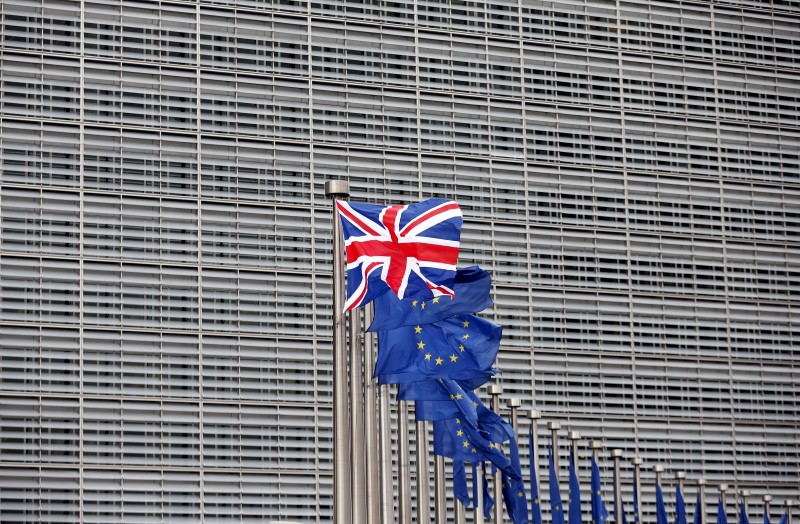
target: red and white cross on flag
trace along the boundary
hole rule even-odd
[[[336,202],[344,233],[347,263],[347,297],[345,303],[345,311],[364,305],[391,289],[399,298],[453,295],[453,286],[459,250],[460,232],[463,220],[460,209],[455,202],[442,199],[431,199],[416,204],[390,207],[340,201]]]

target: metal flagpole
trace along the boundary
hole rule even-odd
[[[684,481],[686,477],[686,473],[682,471],[678,471],[676,472],[675,473],[675,478],[682,495],[684,494]]]
[[[408,524],[412,523],[411,506],[410,471],[409,446],[409,438],[408,417],[409,413],[407,401],[399,401],[398,416],[398,462],[399,466],[398,481],[398,515],[400,524]]]
[[[347,361],[345,316],[343,311],[345,292],[344,267],[342,231],[335,204],[332,214],[333,286],[333,412],[334,486],[334,524],[350,524],[352,515],[351,504],[351,484],[350,439],[350,424],[348,409]],[[330,180],[325,183],[325,195],[335,199],[346,198],[349,193],[348,182],[341,180]]]
[[[571,442],[571,451],[572,459],[576,477],[578,477],[578,443],[581,438],[580,432],[576,431],[569,431],[568,434],[568,438]]]
[[[748,498],[750,495],[750,491],[745,489],[740,491],[741,500],[744,508],[745,515],[749,514],[748,513]]]
[[[699,478],[697,482],[700,504],[700,524],[705,524],[707,520],[707,505],[705,495],[705,490],[706,480],[703,478]]]
[[[366,462],[367,510],[367,523],[372,524],[380,524],[379,452],[378,447],[377,404],[377,384],[372,375],[376,357],[375,353],[374,334],[364,332],[364,372],[366,376],[364,409],[365,417],[364,429],[366,444],[365,458]],[[368,304],[364,311],[364,323],[367,327],[371,322],[373,314],[373,304]]]
[[[722,508],[725,513],[727,518],[727,501],[726,494],[728,487],[727,483],[723,483],[719,485],[720,496],[722,503]]]
[[[474,470],[475,474],[473,480],[473,484],[477,486],[476,490],[477,496],[475,497],[473,515],[473,524],[483,524],[484,520],[483,519],[483,473],[482,464],[478,463]]]
[[[464,505],[454,496],[455,504],[455,520],[456,524],[466,524],[465,510]]]
[[[521,405],[521,399],[516,397],[509,399],[509,402],[512,428],[514,429],[515,433],[519,434],[518,419],[518,409]]]
[[[351,420],[350,441],[352,475],[352,524],[366,524],[367,503],[366,468],[364,394],[363,385],[361,329],[361,319],[359,310],[351,310],[349,328],[350,409]]]
[[[394,508],[393,471],[391,444],[392,432],[389,399],[389,385],[378,385],[378,401],[379,429],[378,440],[380,457],[380,524],[393,524],[395,515]]]
[[[493,507],[493,517],[494,524],[502,524],[502,519],[503,515],[502,510],[502,484],[501,473],[498,469],[494,476],[494,493],[495,503]],[[490,387],[490,392],[492,399],[492,409],[495,413],[499,413],[499,398],[503,391],[502,385],[492,384]]]
[[[559,479],[559,466],[558,443],[558,431],[561,427],[560,422],[556,421],[552,421],[547,423],[547,427],[551,433],[551,440],[553,459],[553,463],[555,471],[555,475],[556,479]]]
[[[661,474],[663,473],[664,469],[663,465],[658,464],[653,466],[653,470],[655,474],[656,479],[656,484],[660,485],[661,483]]]
[[[598,440],[592,440],[590,443],[590,447],[592,451],[592,457],[594,458],[595,462],[598,462],[599,458],[599,451],[603,446],[602,441]]]
[[[530,456],[530,460],[533,461],[534,470],[536,474],[537,480],[539,477],[539,449],[538,426],[538,422],[541,418],[541,414],[539,410],[533,409],[529,411],[530,429],[532,436],[533,449],[529,450]]]
[[[768,494],[767,494],[763,496],[764,509],[764,513],[766,516],[765,520],[769,520],[770,510],[770,506],[772,498],[772,496]]]
[[[623,449],[613,449],[612,454],[614,465],[614,503],[616,524],[622,524],[624,521],[622,514],[621,472],[621,458],[623,453]]]
[[[791,499],[787,499],[785,503],[787,515],[787,524],[792,524],[792,520],[793,502]]]
[[[430,495],[428,437],[427,425],[425,421],[416,421],[416,467],[417,489],[417,524],[430,524]],[[436,482],[439,482],[437,474]],[[438,455],[435,459],[439,459]]]
[[[636,494],[636,500],[639,506],[634,508],[634,516],[637,521],[641,523],[641,482],[640,473],[641,467],[643,463],[643,458],[636,456],[632,459],[632,463],[634,467],[634,474]]]
[[[446,522],[447,509],[446,504],[445,475],[445,461],[443,456],[436,455],[435,458],[434,468],[435,486],[435,522]],[[430,518],[428,514],[428,519]]]

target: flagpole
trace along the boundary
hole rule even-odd
[[[552,421],[547,423],[547,427],[551,433],[551,443],[552,447],[553,463],[555,471],[550,473],[555,475],[556,479],[559,479],[559,467],[558,444],[558,431],[561,427],[560,422],[556,421]]]
[[[581,438],[580,432],[576,431],[569,431],[568,434],[568,438],[571,443],[571,451],[573,466],[575,473],[577,479],[578,477],[578,443]]]
[[[613,449],[612,454],[614,465],[614,503],[616,524],[622,524],[624,521],[622,514],[621,474],[621,458],[623,453],[623,449]]]
[[[352,515],[351,504],[351,493],[350,428],[348,405],[346,331],[344,305],[345,288],[342,231],[335,200],[349,196],[348,182],[341,180],[330,180],[325,182],[325,195],[334,199],[332,215],[333,285],[333,442],[334,459],[333,468],[334,524],[350,524]]]
[[[698,491],[700,502],[700,513],[701,519],[699,524],[706,524],[707,518],[707,507],[705,495],[705,489],[706,481],[703,477],[697,480]]]
[[[417,524],[430,524],[430,493],[429,470],[429,463],[428,436],[427,425],[425,421],[416,421],[416,463],[417,497]],[[435,482],[439,483],[438,475]],[[436,456],[435,461],[441,457]]]
[[[746,516],[747,514],[748,516],[748,498],[750,495],[750,491],[745,489],[740,491],[740,494],[743,507]]]
[[[768,494],[764,495],[763,494],[764,514],[768,517],[764,520],[769,520],[770,512],[770,504],[772,500],[772,496]]]
[[[515,433],[519,434],[518,415],[518,410],[521,405],[521,399],[517,397],[509,398],[510,413],[511,423]]]
[[[352,524],[366,524],[367,502],[365,447],[365,423],[362,360],[361,325],[360,310],[355,309],[350,312],[349,337],[350,349],[349,353],[351,426],[350,437],[352,472]]]
[[[474,473],[473,478],[473,485],[478,487],[474,490],[477,495],[475,496],[473,516],[473,524],[483,524],[483,477],[481,464],[479,463],[473,470]]]
[[[590,443],[590,447],[592,451],[592,456],[596,463],[597,462],[599,461],[599,451],[603,446],[602,441],[598,440],[592,440]]]
[[[378,439],[380,458],[380,524],[393,523],[395,514],[394,507],[393,470],[391,443],[392,428],[390,422],[389,385],[378,385],[378,400],[379,430]]]
[[[502,510],[502,484],[501,473],[498,469],[494,475],[494,489],[493,487],[495,502],[493,509],[493,517],[494,524],[502,524],[502,519],[503,515]],[[499,413],[499,398],[503,391],[502,385],[497,384],[492,384],[490,387],[490,392],[492,399],[492,409],[495,413]]]
[[[398,510],[399,524],[411,524],[412,520],[411,509],[410,466],[409,452],[408,401],[399,401],[398,416],[398,463],[399,467],[398,478]]]
[[[640,473],[641,467],[643,463],[643,458],[636,456],[632,459],[632,463],[634,467],[634,474],[636,494],[637,507],[634,508],[634,516],[636,521],[641,522],[641,482]]]
[[[787,524],[792,524],[792,518],[793,502],[791,499],[787,499],[785,503],[787,515]]]
[[[366,462],[367,498],[367,524],[381,524],[380,517],[379,453],[378,446],[377,403],[378,387],[372,375],[375,363],[375,347],[373,334],[365,332],[364,337],[364,372],[366,377],[364,412],[365,416],[364,431],[366,442],[365,458]],[[373,304],[368,304],[364,311],[364,323],[366,327],[371,323],[373,315]]]
[[[530,459],[533,463],[534,470],[536,474],[536,478],[538,479],[539,473],[539,447],[538,426],[538,422],[541,418],[541,412],[535,409],[529,410],[530,430],[532,437],[532,443],[533,449],[529,450],[530,455]]]
[[[682,495],[683,495],[684,489],[684,482],[686,475],[687,474],[683,471],[679,471],[675,472],[675,478],[677,482],[679,490],[680,490]]]
[[[459,498],[454,497],[455,513],[455,520],[456,524],[466,524],[465,509],[464,505],[457,499]]]
[[[653,470],[655,474],[656,479],[656,484],[659,485],[661,484],[661,474],[663,473],[664,469],[663,465],[657,464],[653,466]]]
[[[727,518],[727,507],[726,509],[727,504],[726,491],[727,493],[728,486],[725,482],[719,485],[719,487],[720,497],[722,505],[723,510],[725,513]]]
[[[434,492],[435,498],[435,523],[446,522],[447,509],[446,504],[445,475],[445,463],[444,456],[436,455],[434,461],[434,468],[435,488]],[[430,520],[430,516],[428,513],[428,523]]]

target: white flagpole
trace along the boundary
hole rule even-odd
[[[394,522],[395,511],[394,510],[393,469],[391,443],[392,428],[391,423],[388,385],[378,385],[379,434],[378,438],[380,457],[380,524],[390,524]]]
[[[416,465],[417,487],[417,524],[430,524],[430,492],[429,469],[428,434],[426,421],[416,421]],[[439,456],[434,459],[438,460]]]
[[[700,508],[698,509],[700,512],[700,524],[706,524],[707,520],[707,505],[705,495],[705,491],[706,479],[701,478],[697,481],[700,503]]]
[[[614,487],[615,492],[614,495],[614,506],[615,510],[616,524],[622,524],[624,521],[622,513],[621,473],[621,458],[623,453],[623,449],[613,449],[612,454],[614,465],[615,478],[614,479],[615,486]]]
[[[346,344],[346,331],[344,309],[345,288],[342,228],[335,205],[335,200],[347,197],[349,193],[348,182],[341,180],[330,180],[325,183],[325,194],[334,200],[334,207],[332,215],[333,285],[333,432],[334,471],[333,486],[334,499],[333,518],[334,524],[351,524],[351,501],[350,424],[348,409],[347,357]]]
[[[495,503],[493,507],[493,518],[494,524],[502,524],[503,515],[502,488],[501,472],[497,470],[494,476],[494,493]],[[502,385],[492,384],[490,387],[490,392],[492,399],[492,409],[494,412],[499,414],[499,398],[503,391]]]
[[[445,461],[443,456],[435,455],[434,460],[434,470],[435,488],[434,492],[435,504],[435,521],[437,524],[440,522],[446,522],[447,509],[446,506],[445,473]]]
[[[352,477],[352,524],[366,524],[367,500],[365,442],[365,422],[362,360],[361,323],[360,310],[355,309],[350,312],[349,337],[350,402],[351,416],[350,447],[351,451]]]
[[[365,460],[366,458],[367,518],[368,524],[381,524],[380,515],[379,452],[378,448],[377,401],[378,387],[376,381],[372,376],[376,358],[375,351],[375,341],[373,333],[364,333],[364,372],[366,376],[364,409],[365,417],[364,429],[366,443]],[[373,315],[373,304],[368,304],[364,312],[364,323],[366,327],[371,323]]]
[[[409,438],[408,417],[409,413],[407,401],[399,401],[398,416],[398,463],[399,467],[398,480],[398,502],[399,508],[398,515],[400,524],[411,524],[412,520],[411,509],[410,469],[409,448]]]

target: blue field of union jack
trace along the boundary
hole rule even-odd
[[[364,305],[391,289],[399,298],[414,297],[454,296],[453,286],[459,250],[460,233],[463,220],[461,210],[455,202],[442,199],[430,199],[420,203],[390,207],[340,201],[336,202],[343,228],[347,261],[347,295],[345,311]]]

